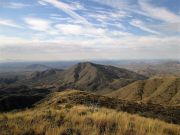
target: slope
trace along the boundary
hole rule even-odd
[[[145,80],[139,81],[137,81],[131,84],[117,90],[111,93],[107,94],[108,96],[113,97],[129,100],[134,101],[150,102],[153,103],[168,105],[180,105],[180,78],[172,76],[167,76],[165,77],[156,77]]]
[[[147,78],[143,76],[134,72],[119,68],[111,66],[108,66],[96,64],[88,62],[82,62],[84,63],[79,63],[65,70],[52,69],[41,72],[36,72],[31,75],[27,80],[23,81],[23,83],[42,88],[48,88],[52,87],[53,89],[54,90],[59,91],[67,89],[76,89],[88,91],[101,93],[105,93],[108,91],[115,90],[137,80],[142,80]]]
[[[81,105],[62,104],[56,107],[50,107],[46,109],[41,108],[29,109],[24,111],[18,112],[6,113],[0,114],[0,134],[3,135],[148,135],[179,135],[180,130],[180,126],[164,122],[159,120],[155,120],[148,118],[141,117],[137,115],[133,115],[126,113],[121,112],[117,112],[116,110],[104,108],[93,107]]]
[[[133,114],[138,114],[147,117],[156,118],[169,122],[176,123],[180,123],[180,117],[179,115],[180,107],[164,106],[159,105],[155,104],[149,104],[133,102],[131,100],[131,102],[123,100],[112,98],[107,97],[81,91],[73,90],[68,90],[61,92],[57,92],[53,93],[44,99],[43,99],[39,102],[36,105],[37,108],[41,108],[48,109],[50,105],[52,107],[57,107],[61,105],[61,104],[78,105],[84,105],[94,107],[103,107],[112,109],[116,109],[118,111],[122,111],[127,112]]]
[[[142,80],[147,78],[134,72],[129,71],[125,69],[117,68],[117,67],[101,65],[88,62],[83,62],[85,63],[79,63],[70,68],[66,70],[62,73],[61,83],[60,83],[62,87],[69,88],[74,88],[82,90],[96,91],[101,90],[106,88],[109,89],[116,89],[126,85],[136,80]]]

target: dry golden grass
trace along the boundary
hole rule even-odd
[[[123,99],[131,101],[140,101],[145,103],[149,102],[158,104],[175,106],[179,106],[180,104],[180,78],[175,76],[172,76],[168,75],[170,76],[158,77],[153,77],[149,79],[145,80],[140,80],[130,84],[124,87],[110,93],[106,94],[107,96],[112,97]]]
[[[43,108],[36,108],[20,112],[2,113],[0,115],[0,135],[180,135],[180,126],[166,123],[158,120],[155,120],[138,116],[139,115],[133,115],[126,113],[122,112],[118,112],[114,110],[105,108],[88,107],[83,105],[62,104],[48,109],[41,107]]]

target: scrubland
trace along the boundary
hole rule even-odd
[[[70,104],[66,103],[67,104],[61,104],[47,108],[40,107],[38,108],[27,109],[23,111],[18,112],[0,113],[0,135],[180,135],[180,125],[171,124],[155,119],[145,118],[134,114],[130,114],[123,112],[119,112],[115,110],[111,109],[103,108],[99,108],[95,106],[75,105]]]

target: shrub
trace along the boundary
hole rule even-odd
[[[70,109],[74,106],[70,104],[66,104],[65,107],[66,109]]]

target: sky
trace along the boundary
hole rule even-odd
[[[180,59],[180,0],[0,0],[0,61],[46,61],[69,60],[101,60],[140,59]]]

